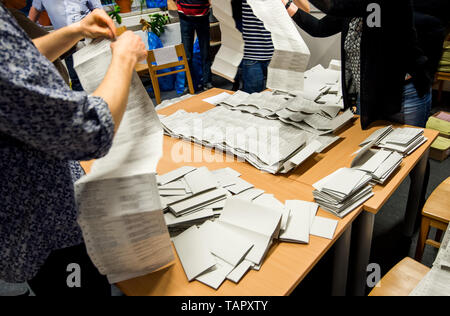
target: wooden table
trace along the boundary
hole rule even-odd
[[[127,295],[212,295],[231,296],[240,295],[277,296],[290,294],[332,246],[335,245],[335,260],[333,269],[333,295],[345,295],[352,223],[362,211],[361,206],[342,220],[320,209],[317,215],[329,218],[340,220],[333,240],[312,236],[309,245],[276,242],[271,248],[267,257],[260,271],[251,271],[237,284],[227,280],[217,291],[197,281],[189,283],[177,256],[175,264],[160,271],[142,277],[118,283],[118,287]],[[271,194],[281,201],[296,199],[314,201],[312,194],[313,188],[309,185],[281,176],[277,176],[261,172],[247,163],[227,158],[224,154],[215,152],[187,142],[164,136],[163,156],[156,170],[160,175],[182,166],[189,165],[198,167],[205,166],[212,170],[229,167],[241,173],[243,179],[249,182]],[[217,94],[226,90],[213,89],[157,112],[168,116],[181,108],[190,112],[203,112],[215,107],[201,100]],[[184,148],[188,161],[180,161],[180,148]],[[203,158],[201,162],[189,162],[198,160],[198,156]]]
[[[399,169],[384,185],[378,185],[374,187],[375,196],[363,204],[364,211],[354,225],[353,238],[358,241],[353,252],[355,256],[354,260],[356,269],[352,273],[352,295],[365,295],[367,268],[368,267],[372,241],[375,217],[389,199],[409,174],[411,178],[411,182],[405,216],[403,231],[404,235],[411,238],[413,234],[417,218],[421,213],[421,207],[420,198],[422,194],[430,147],[439,134],[437,131],[426,129],[424,133],[429,140],[409,156],[405,158]],[[354,157],[353,153],[359,149],[359,144],[362,142],[376,130],[392,123],[386,122],[378,122],[372,125],[369,130],[361,130],[359,119],[356,119],[351,125],[347,125],[339,134],[343,139],[325,152],[317,155],[307,161],[287,176],[288,178],[308,185],[312,185],[324,177],[343,167],[350,167]],[[392,124],[396,127],[402,127],[401,125]]]
[[[411,155],[405,159],[399,171],[383,186],[375,186],[374,197],[340,221],[333,240],[328,240],[312,236],[309,245],[302,245],[287,243],[274,243],[260,271],[251,271],[237,285],[228,280],[216,291],[197,281],[188,282],[178,259],[174,265],[149,275],[118,283],[119,288],[127,295],[289,295],[331,247],[335,244],[335,258],[333,270],[333,295],[346,295],[347,277],[351,237],[356,238],[355,256],[356,272],[350,277],[353,282],[353,294],[363,294],[365,290],[366,272],[372,239],[374,217],[409,173],[416,174],[413,178],[412,191],[422,190],[422,183],[418,180],[425,171],[429,147],[437,136],[437,132],[426,130],[425,135],[429,138],[428,142]],[[273,195],[283,202],[288,199],[296,199],[313,201],[312,184],[342,167],[349,167],[352,159],[351,154],[359,148],[358,144],[371,134],[377,127],[362,132],[358,119],[340,132],[342,140],[326,151],[311,158],[289,175],[273,175],[261,172],[247,163],[234,160],[228,161],[224,155],[190,143],[164,136],[163,156],[156,171],[161,175],[184,165],[205,166],[212,170],[226,167],[230,167],[241,173],[243,179]],[[181,109],[191,112],[203,112],[215,107],[201,100],[226,91],[218,89],[213,89],[173,105],[157,112],[160,114],[169,115]],[[318,215],[334,219],[338,218],[320,209]],[[419,206],[408,204],[412,215]],[[199,157],[201,161],[194,163],[188,161],[198,161]],[[352,235],[352,226],[356,227]]]

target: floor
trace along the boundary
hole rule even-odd
[[[408,177],[382,209],[376,218],[374,231],[374,235],[371,259],[371,263],[377,263],[381,266],[381,270],[383,275],[389,271],[393,266],[407,256],[414,257],[418,235],[418,227],[412,240],[405,239],[401,233],[401,227],[408,194],[409,182]],[[331,261],[332,257],[331,252],[324,257],[292,294],[294,296],[317,295],[329,295],[330,289],[328,286],[331,273]],[[428,196],[444,180],[450,176],[450,158],[443,162],[430,161],[431,165],[431,171],[430,180],[428,188]],[[0,296],[29,295],[27,284],[8,284],[0,280]],[[437,250],[426,247],[423,260],[424,264],[431,266],[437,254]],[[213,86],[226,89],[231,89],[232,84],[217,76],[213,76]],[[450,111],[450,94],[446,94],[441,105],[435,105],[433,109],[434,112],[441,110]],[[173,91],[162,93],[162,99],[167,100],[179,96]],[[112,290],[113,296],[119,296],[123,295],[120,290],[113,286]]]

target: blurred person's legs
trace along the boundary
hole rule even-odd
[[[199,42],[200,52],[202,64],[203,76],[203,82],[202,80],[203,87],[207,87],[211,85],[212,78],[211,71],[210,46],[210,27],[209,14],[202,17],[195,17],[195,28]]]
[[[91,261],[87,253],[86,246],[83,244],[80,245],[54,251],[49,256],[37,274],[33,279],[28,281],[31,290],[38,296],[111,296],[111,287],[106,277],[100,274],[98,270]],[[70,281],[73,281],[72,273],[77,273],[70,269],[70,264],[75,264],[79,266],[80,287],[70,287]]]
[[[182,44],[183,44],[191,73],[193,72],[193,62],[192,64],[193,56],[193,51],[195,36],[195,27],[190,17],[188,17],[182,14],[180,14],[180,24]]]
[[[242,63],[242,69],[243,91],[250,93],[257,93],[261,92],[266,89],[266,85],[267,71],[270,61],[264,61],[250,60],[244,59]]]

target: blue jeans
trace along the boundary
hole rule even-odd
[[[250,93],[257,93],[261,92],[266,89],[266,85],[267,71],[270,61],[264,61],[250,60],[244,59],[242,63],[242,71],[243,87],[243,91]]]
[[[211,82],[212,77],[211,72],[210,49],[210,28],[209,15],[200,17],[192,17],[179,14],[180,18],[180,23],[182,42],[183,43],[191,72],[193,71],[193,66],[192,62],[193,56],[193,49],[195,37],[195,32],[199,41],[200,51],[203,69],[203,86]]]
[[[401,110],[400,112],[389,117],[389,119],[397,123],[409,125],[419,127],[425,127],[427,122],[430,115],[432,104],[432,92],[430,87],[430,92],[421,98],[418,96],[417,91],[413,83],[410,83],[404,86],[403,99]],[[358,96],[358,114],[360,113],[359,110],[360,102]]]
[[[73,56],[71,55],[65,59],[65,60],[67,68],[71,82],[71,86],[73,91],[84,91],[84,90],[79,79],[77,74],[74,68]]]

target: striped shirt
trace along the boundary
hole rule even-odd
[[[245,44],[244,51],[244,59],[252,60],[265,61],[271,60],[274,52],[274,47],[271,34],[268,30],[266,30],[262,21],[255,16],[252,9],[246,0],[242,0],[242,12],[243,32],[243,36]]]
[[[183,14],[187,16],[203,16],[207,15],[210,11],[210,5],[209,0],[177,0],[176,2],[177,4],[178,12]]]

